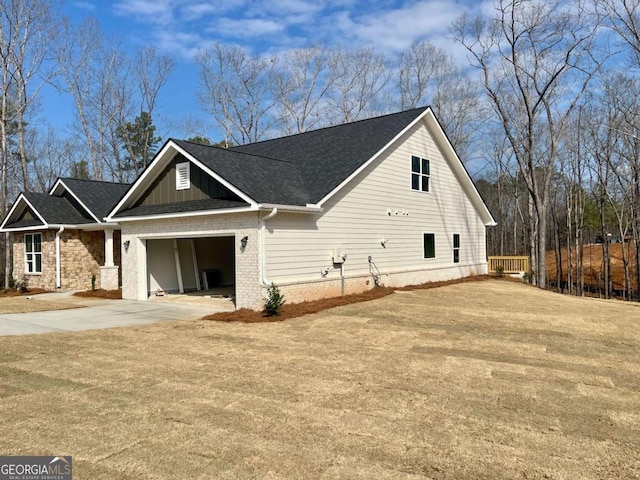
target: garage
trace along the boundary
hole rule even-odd
[[[147,268],[147,295],[154,295],[161,293],[180,293],[201,291],[216,295],[221,295],[235,297],[236,272],[235,243],[235,236],[221,236],[215,237],[152,239],[146,240]]]

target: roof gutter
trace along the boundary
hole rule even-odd
[[[267,276],[266,241],[266,232],[265,221],[270,219],[274,217],[278,212],[278,208],[274,207],[270,213],[260,218],[260,237],[261,259],[262,281],[263,285],[267,287],[271,284]]]
[[[264,203],[259,205],[259,209],[264,209],[273,210],[274,208],[280,211],[284,211],[296,213],[320,213],[325,210],[317,204],[306,204],[305,206],[297,205],[290,205],[278,204]]]

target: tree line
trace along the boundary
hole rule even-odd
[[[622,244],[626,294],[631,298],[640,283],[640,264],[634,253],[640,241],[640,137],[639,126],[640,0],[496,0],[492,14],[481,16],[461,15],[450,27],[450,36],[467,55],[464,61],[428,41],[417,41],[405,50],[392,55],[370,48],[315,44],[271,54],[253,52],[236,45],[214,43],[193,57],[199,71],[199,86],[194,93],[208,121],[179,119],[185,138],[226,147],[430,104],[462,160],[483,166],[471,172],[499,224],[488,233],[489,254],[528,254],[532,259],[532,274],[538,286],[547,287],[546,252],[552,248],[568,257],[570,289],[582,294],[583,245],[596,239],[614,236],[631,241]],[[176,59],[149,44],[132,53],[119,42],[104,35],[97,20],[87,19],[78,25],[61,16],[55,3],[42,0],[0,0],[0,194],[4,213],[19,190],[46,190],[58,175],[131,182],[150,161],[162,141],[157,125],[158,97],[175,67]],[[64,128],[42,125],[37,114],[43,87],[52,86],[73,102],[74,122]],[[605,241],[605,278],[609,273],[609,243]],[[556,276],[566,267],[558,260]],[[216,139],[207,134],[213,124]]]

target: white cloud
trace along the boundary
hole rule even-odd
[[[82,10],[91,11],[95,10],[96,6],[92,3],[88,1],[77,1],[72,3],[73,6],[77,8]]]
[[[161,24],[167,24],[173,22],[173,5],[171,0],[121,0],[114,4],[114,10],[117,16],[131,16],[146,23]]]
[[[448,26],[459,16],[463,9],[461,4],[455,5],[451,1],[439,0],[426,0],[420,2],[404,5],[399,8],[352,17],[343,13],[338,18],[338,27],[347,35],[355,38],[361,42],[391,52],[403,50],[409,47],[414,40],[425,38],[435,38],[448,35]]]
[[[206,16],[211,15],[218,16],[222,13],[241,7],[245,4],[245,0],[214,0],[210,1],[200,2],[195,3],[190,1],[186,1],[178,7],[180,20],[189,21],[201,19]]]
[[[284,30],[284,26],[279,24],[275,20],[255,19],[243,19],[221,18],[207,31],[216,33],[223,37],[252,38],[279,33]]]

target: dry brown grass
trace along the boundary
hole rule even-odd
[[[407,479],[637,479],[640,474],[640,307],[634,304],[563,296],[510,282],[494,280],[453,285],[437,289],[406,291],[368,302],[348,305],[284,322],[251,324],[204,321],[164,323],[132,328],[0,338],[0,452],[6,455],[73,454],[75,479],[235,479],[240,478]]]
[[[54,300],[45,299],[38,296],[35,292],[42,293],[47,292],[43,290],[39,291],[35,289],[25,293],[14,295],[10,295],[0,296],[0,314],[9,314],[26,313],[56,310],[64,310],[86,306],[78,301],[68,298],[62,298]]]

